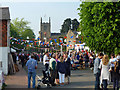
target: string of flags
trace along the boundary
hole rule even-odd
[[[42,45],[43,46],[47,45],[48,47],[49,45],[63,45],[68,47],[72,47],[73,46],[72,44],[64,44],[64,43],[62,43],[63,41],[62,40],[59,40],[60,43],[57,42],[57,39],[54,39],[54,42],[52,41],[53,39],[51,39],[51,38],[49,39],[50,40],[50,42],[46,42],[46,43],[45,42],[41,42],[39,37],[37,38],[37,41],[33,39],[33,40],[23,40],[23,39],[16,39],[16,38],[10,37],[10,39],[11,41],[10,42],[11,42],[11,44],[13,45],[13,44],[20,44],[29,47],[30,46],[30,47],[34,47],[34,46],[41,46]],[[64,38],[66,39],[68,37],[65,36]],[[69,43],[72,42],[72,41],[68,41]],[[73,38],[73,36],[70,37],[70,38]],[[76,42],[76,40],[73,41],[73,42]],[[81,41],[78,42],[81,44]],[[75,45],[75,47],[79,45]],[[82,37],[82,38],[84,38]],[[54,43],[54,42],[56,42]],[[89,36],[88,36],[89,37]],[[56,44],[55,44],[56,43]]]

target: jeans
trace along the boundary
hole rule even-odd
[[[103,89],[106,90],[107,90],[107,84],[108,86],[107,81],[108,80],[103,80]]]
[[[60,85],[62,83],[64,83],[65,75],[66,74],[63,74],[59,72],[58,71],[59,75],[59,81]]]
[[[29,71],[28,74],[28,88],[30,88],[31,86],[31,76],[33,80],[32,83],[33,85],[32,86],[34,89],[35,87],[35,81],[36,73],[34,72],[30,73]]]
[[[95,90],[99,90],[100,88],[100,73],[96,73],[98,74],[95,74],[96,81],[95,82]]]
[[[116,85],[117,86],[117,90],[119,90],[119,79],[115,78],[113,80],[113,86],[114,90],[115,90]]]
[[[47,71],[49,66],[50,65],[46,63],[45,66],[45,71]]]

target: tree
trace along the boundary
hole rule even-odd
[[[84,42],[89,46],[91,50],[96,50],[98,52],[103,51],[108,54],[112,53],[116,53],[120,52],[120,24],[119,19],[120,15],[120,11],[118,10],[120,6],[120,3],[118,2],[87,2],[83,2],[78,9],[80,11],[79,16],[80,14],[80,26],[81,30],[79,29],[84,37]]]
[[[69,30],[76,31],[79,25],[79,21],[78,23],[77,19],[71,20],[70,18],[66,18],[68,19],[64,20],[61,31],[61,33],[67,33],[68,31]]]
[[[28,36],[30,40],[31,40],[35,38],[35,34],[34,33],[31,29],[28,29],[24,31],[22,35],[23,40],[24,39],[27,39]]]
[[[71,27],[73,31],[77,31],[77,30],[79,26],[79,21],[78,23],[77,19],[73,19],[71,25],[72,23],[72,27]]]
[[[16,27],[14,27],[14,26],[11,22],[10,27],[10,37],[19,38],[20,37],[18,32],[16,31]]]
[[[32,32],[32,28],[31,30],[30,27],[28,25],[30,22],[24,20],[24,18],[20,19],[20,21],[17,17],[16,19],[12,20],[10,27],[10,36],[18,38],[21,38],[19,37],[26,39],[26,38],[28,35],[30,39],[33,38],[35,38],[35,35],[33,31]]]

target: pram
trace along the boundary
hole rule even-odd
[[[37,89],[41,88],[41,83],[46,85],[48,87],[46,88],[51,88],[51,79],[49,69],[48,71],[42,70],[43,76],[43,78],[42,79],[38,79],[38,82]]]

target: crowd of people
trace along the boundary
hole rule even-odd
[[[110,85],[110,82],[113,82],[113,89],[116,90],[117,87],[117,90],[119,90],[119,86],[120,74],[120,52],[115,58],[115,55],[113,54],[111,54],[111,59],[109,59],[108,55],[104,55],[103,53],[99,53],[97,58],[95,59],[94,66],[94,74],[96,79],[95,84],[95,90],[99,90],[102,89],[106,90],[108,89],[107,87],[109,83]],[[100,87],[101,85],[101,89]]]
[[[24,67],[26,63],[26,65],[28,68],[28,88],[30,88],[30,84],[31,76],[33,79],[33,88],[35,88],[35,80],[37,65],[38,62],[42,62],[45,67],[45,71],[51,70],[50,71],[51,80],[51,85],[54,86],[58,85],[63,86],[65,85],[63,84],[68,84],[70,83],[71,69],[79,69],[89,68],[92,70],[93,70],[95,77],[95,89],[98,90],[99,90],[101,86],[101,88],[104,88],[104,90],[107,90],[107,85],[111,82],[113,82],[113,86],[114,90],[115,90],[115,87],[117,87],[117,90],[119,90],[119,86],[120,70],[120,52],[115,58],[115,55],[113,54],[111,54],[111,59],[109,59],[108,55],[104,55],[103,53],[95,54],[93,51],[89,52],[86,50],[82,50],[78,52],[74,51],[68,52],[46,52],[42,54],[43,53],[37,54],[38,53],[26,54],[22,53],[20,54],[16,54],[16,60],[21,60],[22,67]],[[67,78],[67,80],[65,83],[65,78]],[[15,59],[14,62],[16,63]]]

